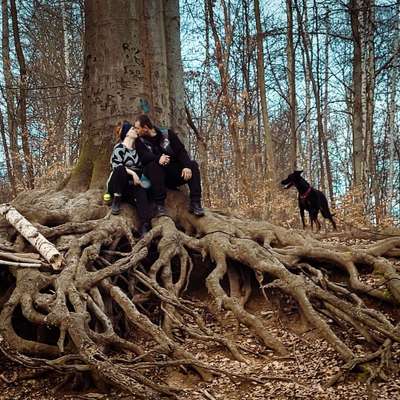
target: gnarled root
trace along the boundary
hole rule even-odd
[[[278,289],[294,300],[305,319],[345,360],[345,370],[380,358],[379,365],[371,377],[383,376],[391,346],[400,340],[400,333],[385,314],[366,305],[364,297],[397,304],[400,299],[400,277],[389,258],[399,253],[400,238],[392,238],[361,247],[351,247],[321,242],[302,232],[291,231],[266,223],[247,221],[211,212],[201,219],[186,212],[186,197],[180,192],[169,193],[169,208],[171,217],[154,218],[152,230],[141,240],[135,236],[136,218],[127,205],[120,216],[113,216],[97,200],[98,192],[87,192],[86,196],[55,193],[46,194],[52,206],[42,210],[37,200],[35,213],[17,199],[15,206],[35,223],[36,228],[63,253],[65,264],[61,271],[55,271],[38,261],[36,267],[6,264],[1,267],[9,283],[0,287],[0,334],[3,339],[0,346],[9,357],[32,368],[45,368],[65,372],[89,373],[141,398],[176,397],[177,389],[156,378],[152,371],[174,366],[195,371],[205,380],[211,379],[212,375],[229,372],[216,370],[194,356],[185,345],[187,339],[223,345],[237,361],[248,361],[233,337],[215,332],[208,327],[197,304],[184,297],[193,270],[197,264],[192,260],[196,254],[210,261],[211,271],[203,282],[211,296],[210,311],[228,309],[239,323],[243,324],[268,348],[280,355],[286,355],[289,351],[280,340],[269,332],[262,319],[246,310],[246,303],[257,281],[263,290]],[[342,338],[338,329],[339,324],[355,336],[365,338],[366,347],[362,355],[355,353],[351,341]],[[15,235],[4,223],[9,235],[0,248],[8,255],[24,259],[23,255],[16,256]],[[372,285],[361,280],[366,267],[383,277],[380,285]],[[344,282],[336,282],[330,278],[330,271],[341,271]],[[18,250],[33,253],[33,249],[19,239]]]

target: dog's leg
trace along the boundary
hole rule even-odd
[[[326,198],[324,194],[321,191],[320,196],[321,208],[321,212],[324,218],[329,220],[331,223],[335,231],[337,231],[337,227],[329,208],[329,206]]]
[[[317,232],[319,232],[321,228],[321,222],[320,224],[318,217],[318,213],[315,218],[317,228]]]
[[[311,222],[311,230],[313,233],[314,229],[314,223],[315,223],[317,231],[317,232],[319,231],[321,226],[319,221],[318,218],[318,210],[317,210],[314,209],[309,211],[309,214]]]
[[[307,228],[306,227],[305,220],[304,211],[304,207],[303,207],[299,204],[301,218],[302,220],[303,229]]]

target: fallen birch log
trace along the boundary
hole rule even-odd
[[[50,242],[42,235],[38,231],[34,226],[13,207],[8,204],[2,204],[0,207],[0,214],[4,216],[9,223],[39,252],[43,257],[47,261],[51,264],[54,269],[60,269],[63,261],[63,257],[51,242]]]

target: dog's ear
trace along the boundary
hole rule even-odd
[[[301,175],[303,172],[303,170],[295,170],[294,172],[299,175]]]

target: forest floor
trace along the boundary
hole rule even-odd
[[[217,376],[210,382],[203,382],[193,371],[188,374],[176,367],[160,371],[157,379],[183,390],[179,399],[186,400],[225,400],[294,399],[364,400],[385,399],[400,400],[400,370],[393,371],[386,381],[377,381],[368,387],[362,375],[354,373],[346,375],[343,380],[328,388],[324,386],[340,369],[343,362],[329,345],[303,323],[300,317],[295,304],[290,302],[280,293],[269,290],[267,299],[261,294],[252,297],[246,308],[263,319],[268,330],[279,338],[290,351],[290,355],[286,357],[278,357],[268,350],[243,326],[238,327],[236,321],[229,313],[220,312],[218,316],[219,322],[202,307],[208,300],[206,289],[191,289],[187,297],[199,304],[199,311],[203,313],[208,326],[216,332],[223,330],[226,335],[232,338],[239,344],[249,363],[247,364],[232,360],[230,354],[217,344],[186,340],[184,346],[201,360],[215,367],[234,373],[256,377],[266,383],[258,383],[246,380],[231,379],[226,376]],[[52,373],[35,378],[29,377],[29,371],[11,362],[0,354],[0,400],[100,399],[105,400],[113,399],[134,400],[134,396],[113,391],[106,394],[92,390],[76,393],[53,390],[63,380],[62,376]],[[389,318],[398,322],[400,318],[399,310],[385,306]],[[393,361],[396,366],[400,366],[400,343],[394,345]],[[335,332],[346,342],[346,332],[343,328],[333,325]],[[6,383],[16,377],[15,382]]]

